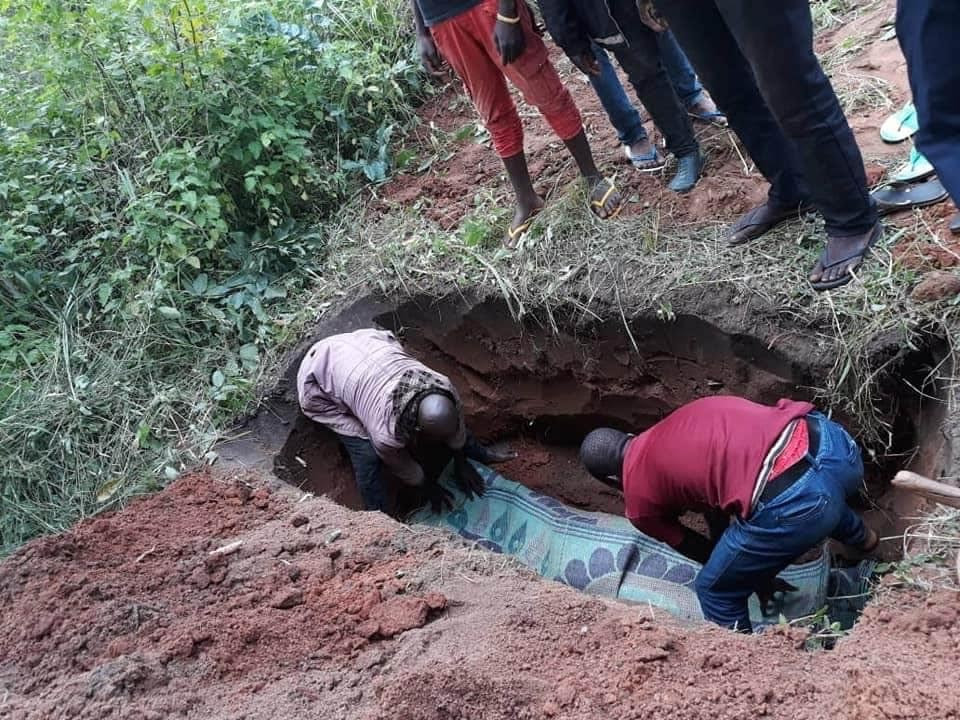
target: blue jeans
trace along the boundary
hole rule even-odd
[[[847,505],[847,500],[858,493],[863,477],[863,466],[860,450],[851,436],[840,426],[819,413],[812,413],[809,418],[820,425],[820,441],[816,456],[806,455],[811,467],[794,484],[767,502],[759,501],[747,520],[735,519],[723,534],[696,580],[696,590],[705,618],[717,624],[747,632],[752,630],[746,601],[760,583],[773,578],[796,558],[829,537],[855,547],[865,542],[866,530],[861,518]]]
[[[374,448],[373,444],[368,439],[336,434],[347,453],[353,467],[355,479],[363,501],[365,510],[374,511],[384,511],[386,503],[386,499],[381,476],[381,461]]]
[[[599,76],[588,76],[591,84],[617,133],[620,143],[628,146],[643,140],[648,137],[639,113],[629,99],[605,50],[593,42],[592,48],[601,70]],[[660,59],[681,102],[688,109],[702,98],[703,88],[687,58],[671,33],[659,33],[657,39],[660,51]]]

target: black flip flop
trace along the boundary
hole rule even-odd
[[[862,250],[854,252],[840,259],[831,259],[829,255],[829,240],[820,257],[820,265],[824,271],[830,268],[846,264],[855,259],[860,259],[857,269],[874,244],[883,236],[882,225],[878,222],[873,229],[866,245]],[[811,282],[811,287],[817,291],[824,291],[838,288],[849,283],[853,276],[849,272],[832,281],[825,281]]]
[[[936,204],[945,200],[949,195],[938,179],[934,178],[918,183],[894,182],[872,191],[871,195],[877,204],[878,214],[885,215],[908,209],[924,207]]]

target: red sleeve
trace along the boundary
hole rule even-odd
[[[631,523],[643,534],[666,543],[676,549],[684,539],[684,528],[677,517],[673,518],[655,515],[634,518],[630,518]]]

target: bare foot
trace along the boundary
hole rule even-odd
[[[645,137],[644,139],[629,146],[629,151],[631,156],[639,156],[650,155],[654,148],[648,137]]]
[[[666,160],[650,141],[648,137],[627,147],[626,148],[626,154],[634,168],[641,172],[648,172],[658,170],[664,167]]]
[[[725,128],[728,124],[726,116],[720,112],[711,97],[704,91],[698,100],[687,108],[688,112],[694,119],[702,122],[714,124]]]

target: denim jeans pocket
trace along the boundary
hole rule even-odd
[[[817,494],[813,496],[808,495],[799,497],[794,500],[783,503],[782,507],[776,508],[774,513],[780,525],[795,525],[808,522],[819,515],[831,500],[827,495]]]

